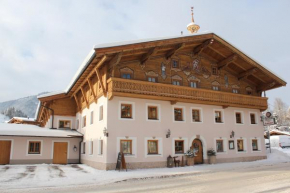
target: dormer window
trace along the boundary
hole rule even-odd
[[[131,68],[126,67],[121,69],[120,68],[121,78],[128,79],[133,79],[133,70],[129,69]]]
[[[174,85],[181,86],[182,84],[182,78],[180,76],[176,75],[175,75],[173,76],[172,77],[172,84]]]

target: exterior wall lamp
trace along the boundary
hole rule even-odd
[[[232,131],[231,132],[230,138],[234,138],[235,133],[236,132]]]
[[[77,152],[77,148],[76,145],[74,145],[73,150],[75,152]]]
[[[107,133],[107,128],[105,126],[103,132],[105,137],[108,137],[109,135],[108,131]]]
[[[171,132],[169,128],[166,134],[166,138],[169,138],[171,134]]]

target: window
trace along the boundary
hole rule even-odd
[[[197,88],[198,85],[196,81],[190,81],[189,86],[193,88]]]
[[[148,106],[148,119],[154,120],[158,120],[158,111],[156,106]]]
[[[28,154],[40,154],[41,150],[41,142],[39,141],[30,141],[29,143],[29,147]]]
[[[219,86],[212,86],[212,89],[216,91],[219,91],[220,90]]]
[[[93,124],[94,115],[94,111],[91,111],[90,122],[90,124]]]
[[[236,117],[236,123],[241,124],[242,124],[242,116],[240,112],[236,112],[238,113],[235,113]]]
[[[216,151],[219,152],[224,152],[223,147],[223,140],[216,140]]]
[[[149,82],[157,82],[157,77],[149,77],[147,78]]]
[[[250,113],[251,124],[256,124],[256,117],[254,113]]]
[[[232,89],[232,92],[236,94],[240,93],[239,92],[239,90],[237,89]]]
[[[148,140],[148,154],[158,154],[158,140]]]
[[[218,123],[222,123],[222,112],[220,111],[215,111],[215,122]]]
[[[247,91],[247,95],[252,95],[252,91]]]
[[[71,121],[65,120],[59,120],[59,128],[67,128],[71,129]]]
[[[232,150],[235,148],[234,145],[234,140],[229,140],[229,149]]]
[[[121,118],[132,118],[132,105],[130,104],[121,104]]]
[[[121,76],[122,78],[127,79],[132,79],[132,75],[129,73],[123,73]]]
[[[237,143],[238,151],[244,151],[244,146],[243,141],[244,140],[241,139],[237,140]]]
[[[99,121],[102,121],[103,119],[103,106],[104,105],[100,106],[99,111]]]
[[[86,116],[84,116],[83,119],[83,127],[86,127]]]
[[[125,154],[132,154],[132,140],[121,140],[120,143],[120,151]]]
[[[77,119],[76,124],[76,129],[79,129],[79,119]]]
[[[184,152],[184,140],[175,140],[175,154],[183,154]]]
[[[192,109],[192,121],[195,122],[201,122],[200,117],[200,110],[196,109]]]
[[[183,109],[181,108],[174,108],[174,120],[177,121],[183,121]]]
[[[89,154],[92,155],[93,155],[93,141],[90,141],[89,144]]]
[[[172,60],[172,68],[179,68],[179,62],[176,60]]]
[[[99,155],[102,155],[103,153],[103,140],[99,140]]]
[[[252,142],[252,150],[254,151],[258,151],[258,140],[257,139],[253,139]]]
[[[252,88],[248,86],[247,88],[246,86],[246,92],[248,95],[252,95]]]
[[[181,81],[177,80],[173,80],[172,83],[174,85],[180,86],[181,85]]]
[[[218,75],[218,68],[216,67],[212,67],[212,75]]]
[[[82,154],[85,154],[86,153],[85,149],[86,151],[86,142],[83,142],[82,145]]]

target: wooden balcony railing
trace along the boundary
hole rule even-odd
[[[267,109],[267,99],[269,98],[263,97],[251,96],[239,94],[230,93],[219,91],[206,90],[206,89],[193,88],[182,86],[178,86],[158,83],[154,83],[143,81],[131,80],[111,77],[108,81],[108,96],[110,100],[114,96],[119,96],[150,99],[163,100],[175,102],[184,102],[191,103],[204,104],[217,105],[225,107],[238,107],[265,110]]]

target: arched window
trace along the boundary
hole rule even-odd
[[[158,82],[158,74],[153,71],[150,71],[145,73],[146,75],[146,77],[147,81],[152,82]]]
[[[220,89],[220,83],[216,81],[212,82],[212,89],[216,91],[219,91]]]
[[[128,79],[133,79],[133,75],[134,71],[131,69],[127,67],[120,69],[121,78]]]
[[[240,93],[239,88],[239,86],[237,85],[233,85],[232,88],[232,92],[236,94],[239,94]]]
[[[248,95],[252,95],[252,88],[248,86],[247,88],[246,86],[246,92]]]
[[[198,88],[198,87],[200,80],[201,79],[199,79],[194,76],[191,76],[188,78],[189,86],[193,88]]]
[[[172,76],[171,80],[172,78],[172,84],[174,85],[181,86],[182,84],[182,78],[180,76],[176,75]]]

